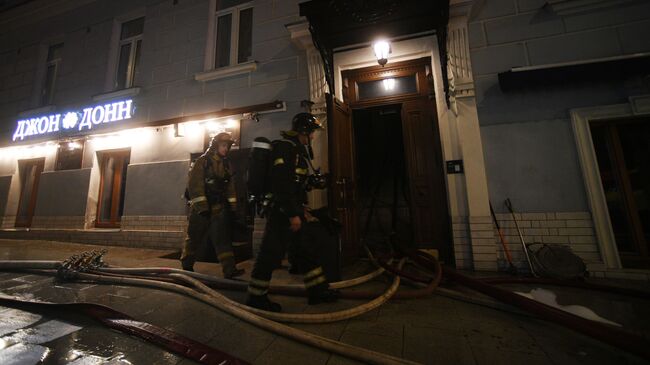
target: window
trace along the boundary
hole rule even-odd
[[[121,24],[120,39],[118,47],[118,53],[119,55],[114,83],[114,89],[123,89],[133,87],[134,78],[138,70],[139,60],[141,51],[144,20],[144,16]]]
[[[366,81],[357,83],[358,93],[358,100],[365,100],[398,95],[417,93],[417,83],[416,74],[412,75],[392,78],[387,78],[379,80]]]
[[[97,213],[96,227],[113,228],[119,227],[124,207],[124,196],[126,184],[126,179],[127,169],[130,159],[130,150],[119,150],[121,151],[103,152],[99,157],[101,174]]]
[[[44,167],[44,159],[23,160],[19,161],[20,195],[18,209],[16,216],[15,227],[30,227],[32,222],[35,208],[40,177]]]
[[[64,142],[60,143],[58,149],[56,165],[55,166],[55,170],[59,171],[62,170],[70,170],[79,169],[82,167],[82,163],[84,147],[84,140],[72,140],[74,141]]]
[[[214,58],[215,62],[214,67],[217,68],[229,66],[247,62],[251,60],[252,52],[252,31],[253,9],[250,1],[226,0],[224,1],[218,1],[218,10],[216,14],[216,41]]]
[[[635,268],[650,268],[650,146],[648,142],[650,138],[650,121],[646,119],[631,119],[629,120],[594,122],[591,126],[591,132],[602,184],[614,235],[624,267]]]
[[[63,43],[49,46],[48,52],[45,77],[41,91],[41,95],[40,104],[44,106],[52,104],[54,93],[55,83],[62,57]]]

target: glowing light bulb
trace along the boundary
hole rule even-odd
[[[382,80],[383,86],[386,91],[390,91],[394,90],[396,81],[395,80],[394,78],[390,78]]]
[[[391,52],[391,48],[389,42],[385,40],[380,40],[376,42],[375,42],[373,46],[374,51],[378,62],[382,67],[386,64],[388,60],[388,56]]]

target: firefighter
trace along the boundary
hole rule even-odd
[[[236,267],[235,259],[231,243],[231,221],[235,215],[237,202],[235,189],[227,157],[231,147],[234,142],[228,133],[221,133],[213,137],[206,152],[198,158],[190,170],[187,189],[188,198],[191,209],[186,237],[181,257],[181,263],[184,270],[193,271],[193,266],[196,259],[196,251],[199,245],[209,238],[216,251],[217,257],[222,266],[224,277],[231,278],[242,275],[244,271]]]
[[[309,304],[318,304],[324,302],[335,302],[338,298],[338,293],[330,289],[323,270],[313,252],[314,247],[306,247],[300,238],[302,222],[314,220],[307,207],[307,194],[309,179],[310,158],[313,158],[310,146],[315,131],[322,128],[314,116],[308,113],[299,113],[292,119],[292,130],[281,133],[283,138],[272,142],[270,182],[270,191],[272,195],[272,203],[262,244],[249,283],[247,305],[269,311],[280,312],[282,306],[269,300],[267,296],[273,269],[279,267],[289,244],[299,247],[295,255],[304,269],[304,282],[308,292]]]

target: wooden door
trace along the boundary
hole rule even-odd
[[[402,120],[406,162],[408,167],[409,193],[411,204],[411,214],[416,247],[429,247],[438,249],[441,259],[447,262],[451,262],[452,254],[450,247],[449,222],[441,145],[437,120],[431,101],[425,98],[402,102]]]
[[[44,168],[44,159],[38,159],[19,161],[20,195],[18,209],[16,216],[15,227],[31,227],[33,217],[36,204],[39,184],[41,174]]]
[[[343,264],[352,263],[359,255],[358,219],[355,205],[356,195],[355,162],[356,164],[353,127],[350,107],[327,94],[328,122],[329,156],[331,171],[329,203],[334,213],[343,226],[341,236],[341,247],[343,255]]]
[[[102,152],[100,156],[100,160],[101,178],[97,212],[96,227],[111,228],[116,228],[120,226],[121,217],[123,212],[126,177],[127,168],[129,163],[130,155],[130,150],[120,150],[122,151]]]
[[[595,122],[591,126],[591,133],[597,158],[601,181],[607,204],[612,228],[623,266],[627,268],[644,269],[650,268],[650,143],[650,120],[645,118],[624,120]]]

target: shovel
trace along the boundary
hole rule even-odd
[[[517,219],[516,219],[511,202],[509,198],[505,199],[505,204],[511,214],[516,228],[518,232],[524,253],[531,273],[534,277],[538,277],[538,276],[533,267],[530,258],[527,246],[524,240],[523,235],[518,225]]]

